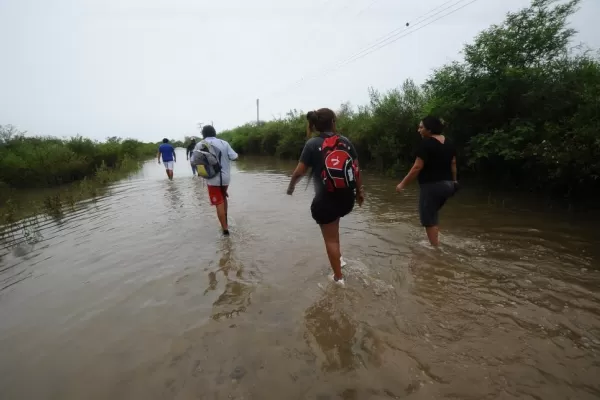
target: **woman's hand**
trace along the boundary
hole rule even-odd
[[[397,192],[401,192],[405,189],[405,185],[404,182],[401,182],[401,183],[397,185],[396,190]]]
[[[362,187],[357,191],[356,198],[357,203],[361,208],[364,201],[364,190]]]
[[[460,189],[460,185],[458,181],[456,179],[454,182],[453,180],[453,185],[454,193],[458,192]]]
[[[307,171],[307,166],[301,161],[300,161],[297,166],[292,175],[290,182],[288,186],[287,193],[288,195],[292,195],[294,191],[296,183],[298,182]]]

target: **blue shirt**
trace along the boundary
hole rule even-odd
[[[168,143],[164,143],[159,146],[159,147],[158,151],[161,153],[163,162],[169,162],[174,160],[174,153],[175,151],[172,145]]]

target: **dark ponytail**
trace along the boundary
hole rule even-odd
[[[306,118],[309,124],[309,129],[314,129],[321,132],[333,131],[335,119],[336,119],[335,113],[331,110],[327,108],[322,108],[315,111],[309,111],[306,116]]]
[[[439,118],[434,116],[428,115],[422,119],[423,126],[433,134],[437,135],[441,135],[443,133],[444,129],[444,122]]]

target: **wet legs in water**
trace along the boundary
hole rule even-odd
[[[227,216],[228,208],[228,202],[227,197],[224,197],[224,201],[216,206],[217,215],[222,228],[224,234],[229,234],[228,227],[228,220]]]
[[[343,278],[341,267],[341,254],[339,234],[339,217],[337,220],[329,224],[320,225],[327,253],[331,267],[334,273],[334,280],[338,281]]]
[[[434,226],[426,227],[426,233],[430,243],[433,246],[438,246],[439,244],[439,226],[435,225],[437,226]]]
[[[169,180],[172,180],[173,178],[173,170],[169,169],[166,169],[167,177],[168,175]]]

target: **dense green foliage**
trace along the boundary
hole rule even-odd
[[[479,34],[464,50],[464,60],[446,65],[435,71],[423,85],[419,86],[408,80],[401,87],[383,94],[370,90],[370,103],[355,110],[345,103],[338,112],[338,130],[354,142],[363,164],[395,175],[414,161],[413,152],[419,138],[416,129],[420,118],[427,114],[439,115],[447,122],[446,134],[456,142],[459,150],[460,176],[469,175],[492,182],[509,184],[530,189],[543,189],[566,195],[589,194],[600,189],[600,63],[599,56],[569,47],[575,31],[567,27],[567,18],[576,11],[579,0],[558,3],[553,0],[534,0],[530,7],[508,15],[502,25],[495,25]],[[257,124],[249,124],[221,133],[239,153],[274,155],[297,158],[305,142],[305,121],[303,112],[292,111],[283,119]]]
[[[131,166],[131,160],[135,161],[150,157],[156,153],[158,144],[152,143],[144,143],[130,139],[124,140],[114,137],[102,143],[83,138],[79,136],[66,140],[50,137],[29,137],[10,126],[0,126],[0,187],[25,188],[31,188],[50,187],[75,181],[95,175],[100,170],[113,169],[118,168],[125,164]]]
[[[185,142],[180,140],[170,139],[169,142],[174,148],[186,147],[189,143],[185,143]]]

